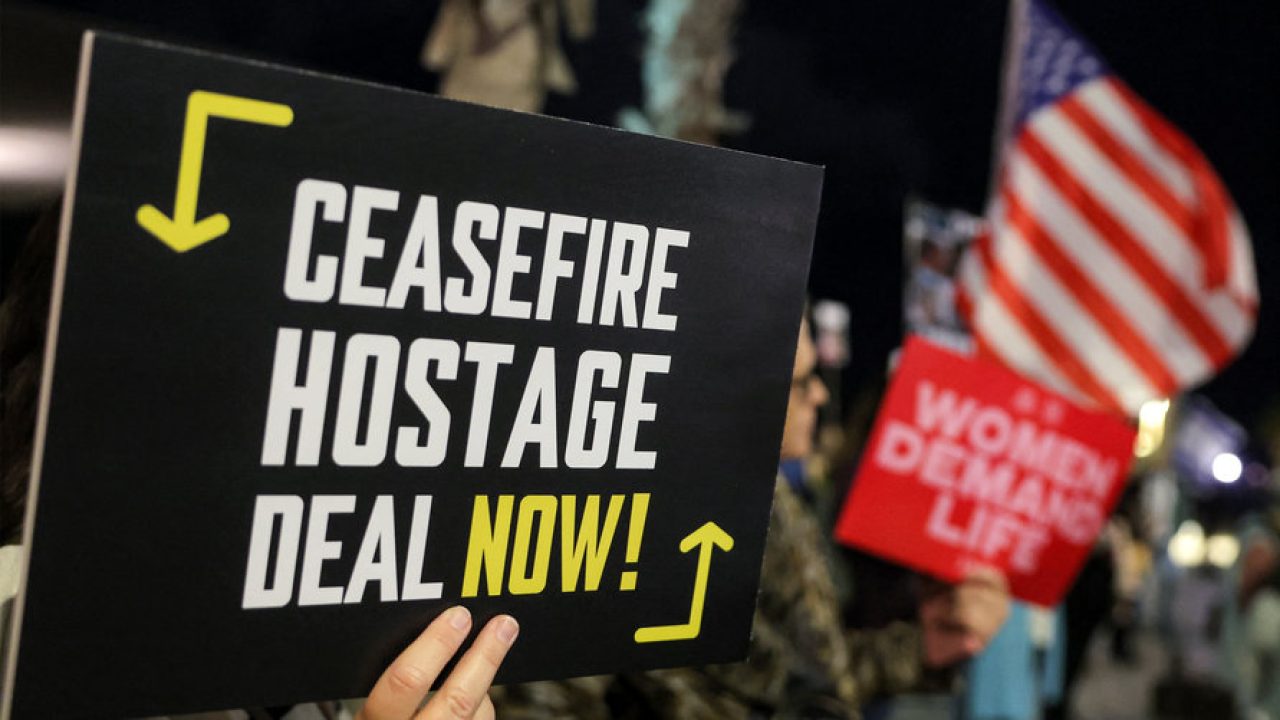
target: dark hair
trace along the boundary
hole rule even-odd
[[[51,209],[42,214],[15,257],[4,299],[0,304],[0,544],[20,543],[32,462],[34,434],[56,246],[58,219],[56,209]]]

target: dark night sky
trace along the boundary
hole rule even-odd
[[[750,130],[724,141],[731,147],[826,165],[826,185],[810,287],[814,296],[841,299],[853,307],[854,359],[852,385],[875,377],[900,335],[901,205],[907,193],[980,212],[987,186],[1006,7],[1004,0],[757,2],[747,7],[736,42],[738,57],[727,78],[727,105],[751,115]],[[1120,77],[1194,139],[1223,176],[1253,233],[1262,297],[1257,336],[1246,354],[1206,388],[1207,394],[1224,409],[1253,426],[1266,409],[1280,406],[1280,153],[1280,8],[1273,0],[1125,0],[1062,0],[1061,11],[1094,43]],[[152,3],[135,0],[69,0],[26,7],[68,11],[147,35],[210,46],[309,68],[432,91],[436,80],[418,67],[417,56],[437,6],[428,0],[365,2],[325,0],[293,4],[248,0]],[[578,96],[551,98],[548,114],[612,125],[619,109],[639,101],[640,0],[598,0],[598,33],[590,42],[566,47],[581,83]],[[12,73],[31,57],[10,41],[3,55],[5,73]]]

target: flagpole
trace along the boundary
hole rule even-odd
[[[1009,138],[1017,108],[1017,84],[1021,61],[1020,42],[1024,33],[1029,0],[1010,0],[1007,14],[1000,91],[992,148],[992,154],[987,195],[989,204],[995,197],[1006,143]]]

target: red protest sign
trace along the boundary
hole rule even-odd
[[[837,540],[948,580],[959,580],[972,565],[989,565],[1005,572],[1015,597],[1045,606],[1057,603],[1068,588],[1120,494],[1132,454],[1134,429],[1117,417],[1080,408],[1062,396],[1021,377],[990,360],[966,357],[913,337],[907,343],[836,528]]]

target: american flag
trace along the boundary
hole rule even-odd
[[[1131,416],[1146,400],[1168,397],[1211,376],[1241,351],[1254,331],[1258,294],[1249,236],[1240,215],[1207,160],[1189,140],[1139,98],[1112,73],[1098,53],[1047,4],[1038,0],[1016,0],[1008,61],[1014,62],[1005,101],[1012,120],[1002,137],[997,179],[988,212],[989,228],[961,262],[961,299],[980,350],[1074,398]]]

